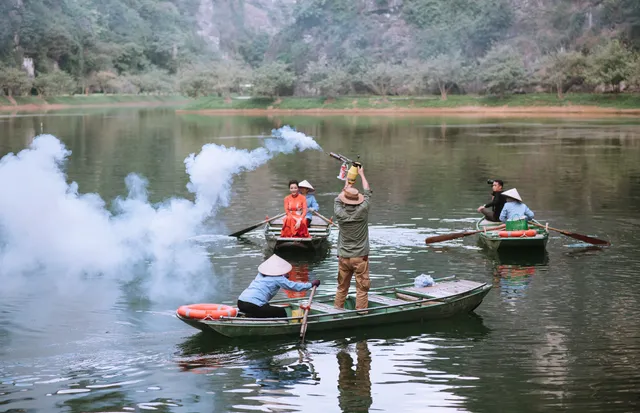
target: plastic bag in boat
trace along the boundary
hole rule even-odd
[[[418,288],[428,287],[433,285],[436,283],[435,282],[431,276],[424,274],[420,274],[422,275],[417,276],[414,281],[414,286]]]

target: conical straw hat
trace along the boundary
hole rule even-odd
[[[302,180],[298,185],[299,188],[306,188],[310,191],[308,192],[313,192],[315,191],[311,184],[306,180]]]
[[[266,276],[279,276],[284,275],[288,273],[292,270],[292,265],[280,257],[274,254],[268,259],[261,264],[258,268],[259,273]]]
[[[513,188],[502,193],[503,196],[509,197],[517,200],[518,201],[523,202],[521,197],[518,192],[516,188]]]

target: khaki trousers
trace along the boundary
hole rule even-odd
[[[368,308],[368,293],[370,286],[368,256],[362,257],[353,257],[349,258],[343,257],[339,257],[338,285],[334,305],[337,308],[344,308],[344,304],[347,296],[352,276],[355,275],[356,285],[356,309],[364,309]]]

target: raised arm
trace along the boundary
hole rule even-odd
[[[362,166],[361,165],[358,169],[358,173],[360,176],[362,180],[363,188],[366,190],[370,190],[369,184],[364,174],[364,171]]]

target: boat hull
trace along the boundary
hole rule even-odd
[[[398,305],[378,307],[370,307],[365,315],[354,310],[332,313],[310,314],[308,318],[307,335],[340,329],[349,330],[356,328],[378,326],[386,324],[392,324],[450,318],[456,315],[472,312],[479,306],[491,288],[489,284],[478,284],[478,286],[467,292],[450,297],[440,298],[430,298]],[[193,327],[225,337],[236,338],[240,337],[251,338],[285,336],[294,336],[300,333],[300,322],[293,319],[271,319],[267,320],[243,318],[231,318],[220,320],[187,320],[177,315],[180,319]],[[332,300],[324,299],[324,306],[331,306]]]
[[[328,239],[331,233],[331,226],[319,218],[314,216],[309,228],[310,238],[290,238],[281,237],[280,233],[282,229],[282,219],[275,220],[265,226],[265,238],[267,242],[267,248],[276,251],[288,249],[288,250],[309,251],[316,251],[320,250],[328,245]]]
[[[495,251],[513,249],[545,249],[548,241],[549,233],[544,230],[538,230],[536,237],[515,237],[511,238],[507,237],[500,237],[498,234],[499,231],[488,231],[479,233],[479,239],[481,243],[489,249]],[[486,227],[492,227],[500,224],[482,219],[476,223],[476,229],[481,230]]]

